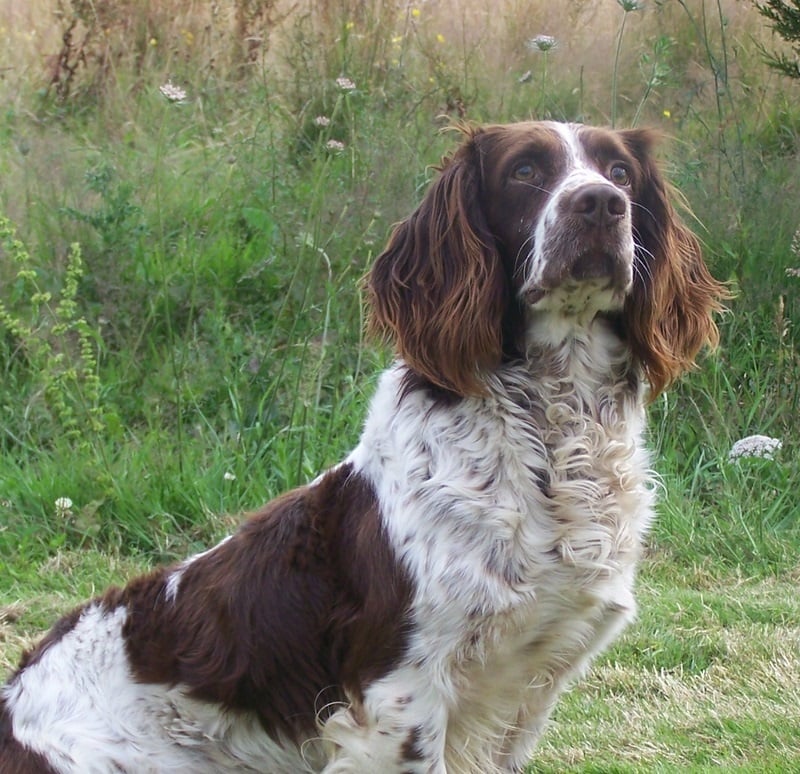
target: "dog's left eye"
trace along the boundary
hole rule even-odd
[[[609,171],[609,177],[612,182],[619,186],[625,187],[631,183],[631,177],[627,168],[620,164],[613,164]]]
[[[536,169],[534,165],[530,163],[525,162],[517,165],[513,170],[512,176],[517,180],[525,182],[532,180],[536,175]]]

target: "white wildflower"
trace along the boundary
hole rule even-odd
[[[792,239],[791,246],[791,251],[796,257],[800,258],[800,228],[798,228],[794,234]]]
[[[330,139],[332,140],[328,140],[325,146],[328,150],[335,153],[339,153],[345,151],[345,144],[335,139]]]
[[[775,454],[782,448],[782,440],[763,435],[756,434],[740,439],[734,443],[729,453],[729,460],[732,460],[744,457],[757,457],[769,459],[774,459]]]
[[[351,92],[356,90],[356,86],[354,82],[349,78],[342,76],[336,79],[336,84],[338,88],[345,92]]]
[[[73,505],[73,501],[68,497],[60,497],[55,500],[56,515],[60,517],[69,516]]]
[[[185,90],[169,81],[168,82],[159,87],[161,94],[170,102],[179,104],[185,102],[187,98],[187,94]]]
[[[785,275],[791,277],[800,277],[800,268],[790,268],[785,268]]]
[[[644,9],[644,2],[641,0],[617,0],[618,3],[623,9],[626,13],[631,12],[639,11]]]
[[[233,472],[226,471],[223,476],[224,481],[234,481],[236,480],[236,476]]]
[[[531,50],[545,53],[553,49],[557,46],[557,41],[553,36],[541,34],[532,38],[527,41],[527,47]]]
[[[313,122],[317,127],[326,127],[330,125],[330,119],[329,117],[322,115],[314,117]]]

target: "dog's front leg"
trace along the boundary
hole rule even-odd
[[[322,734],[330,749],[328,765],[322,770],[326,774],[446,774],[444,755],[447,715],[444,704],[417,670],[406,668],[397,671],[369,686],[365,692],[363,700],[337,710],[324,724]]]

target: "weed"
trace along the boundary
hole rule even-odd
[[[38,273],[25,246],[16,238],[15,231],[6,218],[0,218],[0,243],[8,260],[17,267],[8,303],[0,300],[0,323],[9,337],[6,368],[23,367],[39,381],[39,387],[34,387],[32,392],[40,394],[47,408],[48,415],[58,428],[58,434],[79,446],[92,446],[97,435],[105,431],[106,410],[101,403],[101,385],[97,370],[97,334],[79,313],[76,300],[83,269],[79,245],[73,245],[68,253],[60,295],[55,302],[50,291],[44,290]]]

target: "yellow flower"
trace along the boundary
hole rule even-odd
[[[415,8],[411,10],[411,15],[414,19],[418,19],[419,18],[421,13],[420,9],[416,8]]]
[[[154,37],[149,40],[149,45],[153,47],[157,46],[158,44],[158,42],[156,38]]]
[[[664,111],[663,109],[663,115],[664,117],[669,118],[671,117],[671,112],[669,109],[665,109]]]
[[[355,25],[355,23],[351,21],[350,21],[346,23],[345,28],[348,31],[353,29]]]
[[[441,44],[445,42],[445,40],[444,36],[440,33],[436,36],[437,43],[438,42]]]

